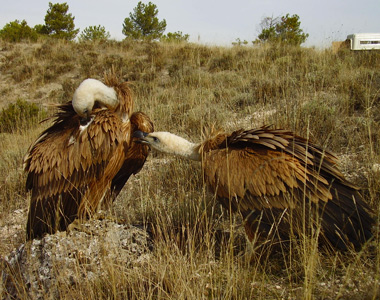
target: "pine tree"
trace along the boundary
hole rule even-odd
[[[60,4],[60,3],[53,4],[49,1],[49,8],[45,17],[45,25],[41,29],[41,33],[44,33],[56,38],[68,40],[73,40],[79,32],[79,29],[75,29],[74,21],[75,17],[73,17],[71,13],[67,13],[69,8],[68,4],[64,3]]]
[[[285,16],[273,18],[274,17],[267,17],[262,20],[261,24],[262,30],[255,42],[263,42],[282,43],[294,45],[298,46],[305,42],[309,35],[309,34],[303,32],[303,31],[300,27],[301,23],[299,19],[299,16],[295,14],[290,17],[288,13]]]
[[[159,21],[157,17],[158,11],[157,6],[150,2],[146,5],[140,1],[134,9],[134,12],[129,14],[129,18],[125,18],[122,32],[127,38],[131,38],[137,40],[156,40],[160,38],[163,34],[166,28],[166,20]]]

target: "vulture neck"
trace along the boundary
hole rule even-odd
[[[200,147],[200,144],[194,144],[196,143],[187,142],[189,143],[187,148],[184,148],[182,153],[180,153],[178,154],[185,158],[196,161],[201,161],[201,156],[199,151]]]
[[[171,146],[164,149],[160,149],[158,150],[163,150],[165,152],[173,154],[188,159],[196,161],[201,161],[200,146],[202,145],[195,143],[193,143],[181,137],[177,136],[173,134],[171,134],[167,136],[168,139],[167,144]]]
[[[79,86],[74,93],[72,103],[74,109],[76,113],[82,117],[88,118],[95,104],[95,101],[99,103],[101,107],[106,107],[110,109],[113,109],[117,107],[119,103],[115,89],[104,84],[98,80],[92,79],[90,78],[83,81]]]
[[[94,84],[91,91],[87,91],[89,96],[88,101],[93,102],[90,104],[94,105],[95,101],[101,104],[101,106],[104,106],[110,109],[112,109],[116,107],[119,103],[116,92],[115,92],[114,88],[110,87],[107,86],[100,82],[94,82]]]

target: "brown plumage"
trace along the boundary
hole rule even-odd
[[[76,219],[82,220],[95,214],[100,204],[110,196],[111,184],[115,191],[112,200],[116,197],[131,174],[137,173],[141,168],[148,153],[148,145],[135,145],[131,142],[134,130],[145,130],[149,132],[153,131],[153,125],[148,116],[140,112],[133,113],[133,103],[129,86],[126,82],[120,83],[114,74],[105,74],[105,84],[92,79],[84,81],[77,90],[74,96],[75,106],[71,101],[59,106],[52,125],[44,131],[30,148],[24,160],[24,168],[27,173],[26,187],[31,193],[31,197],[27,225],[27,239],[41,237],[46,233],[52,233],[63,230]],[[87,103],[81,98],[86,98]]]
[[[138,138],[134,138],[132,133],[132,138],[126,154],[124,162],[121,168],[112,181],[111,189],[112,195],[112,199],[116,198],[127,181],[132,174],[136,174],[140,171],[143,166],[150,151],[149,146],[139,143],[134,142]],[[150,120],[144,113],[140,112],[135,112],[131,117],[131,132],[141,131],[148,132],[153,132],[154,129],[153,124]]]
[[[145,143],[160,151],[175,154],[192,159],[201,161],[206,183],[224,207],[241,213],[245,220],[246,233],[251,240],[255,238],[286,241],[292,236],[312,235],[319,223],[321,230],[319,237],[320,242],[343,250],[352,245],[358,250],[372,236],[371,229],[374,221],[370,214],[371,210],[360,194],[358,188],[346,180],[338,168],[336,156],[287,130],[273,129],[266,126],[257,129],[236,131],[230,134],[220,133],[200,144],[194,144],[167,132],[135,133],[141,143]]]

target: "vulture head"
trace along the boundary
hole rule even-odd
[[[147,133],[140,131],[134,132],[134,137],[138,138],[137,142],[147,144],[157,151],[165,153],[179,156],[193,160],[200,161],[201,157],[199,152],[200,144],[196,144],[192,143],[185,139],[174,134],[167,132],[157,132]]]
[[[116,92],[113,87],[109,87],[100,81],[95,79],[90,78],[83,81],[79,86],[74,93],[72,103],[74,109],[77,114],[81,117],[88,120],[94,107],[96,103],[98,105],[101,107],[106,107],[110,109],[116,108],[119,103]]]

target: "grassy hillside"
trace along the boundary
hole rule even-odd
[[[34,44],[10,44],[0,41],[0,108],[4,109],[21,99],[36,104],[49,115],[54,112],[53,104],[70,100],[75,89],[82,80],[88,77],[101,79],[104,71],[113,67],[132,83],[136,109],[144,111],[154,119],[156,130],[170,131],[199,142],[205,127],[213,126],[227,130],[254,127],[268,124],[293,130],[303,136],[308,136],[316,143],[337,154],[346,177],[362,188],[366,199],[379,216],[380,173],[380,52],[355,52],[345,51],[335,54],[327,50],[297,48],[269,47],[256,48],[246,47],[223,48],[189,44],[148,44],[116,42],[80,44],[46,41]],[[91,297],[98,299],[122,298],[149,299],[374,299],[379,297],[380,259],[378,232],[372,244],[376,250],[365,248],[361,253],[319,253],[313,242],[306,240],[297,244],[289,251],[270,256],[255,250],[255,245],[247,243],[238,216],[231,216],[219,206],[204,186],[198,164],[153,153],[143,170],[129,181],[113,207],[112,214],[132,223],[140,224],[148,220],[159,227],[157,242],[152,259],[133,268],[110,268],[102,283],[75,287],[63,286],[61,298]],[[48,123],[35,123],[31,122],[9,132],[0,132],[0,255],[6,255],[24,241],[28,197],[24,189],[25,175],[22,170],[22,159],[29,146]],[[229,236],[224,243],[220,244],[220,235]]]

